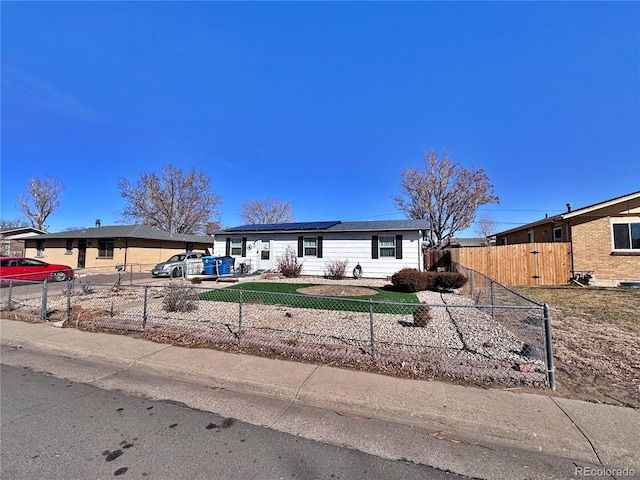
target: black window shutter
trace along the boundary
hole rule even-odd
[[[231,250],[231,238],[227,237],[226,239],[226,243],[225,256],[230,256]]]
[[[322,258],[323,252],[322,248],[323,246],[323,238],[322,236],[318,236],[317,239],[317,258]]]
[[[242,238],[241,255],[242,257],[246,257],[247,238],[245,237]]]
[[[396,246],[396,259],[402,259],[402,235],[398,234],[395,238]]]
[[[371,253],[371,258],[374,259],[378,259],[378,238],[377,234],[372,236]]]
[[[303,257],[304,255],[304,241],[302,236],[299,236],[298,239],[298,257]]]

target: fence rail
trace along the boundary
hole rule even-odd
[[[4,316],[63,322],[65,326],[90,331],[138,332],[148,339],[188,346],[201,346],[304,361],[321,362],[416,378],[447,378],[503,385],[554,386],[552,360],[550,353],[550,316],[544,306],[520,296],[476,272],[467,271],[470,281],[461,294],[434,292],[429,303],[400,303],[333,297],[255,291],[238,288],[214,288],[173,282],[162,285],[92,285],[83,281],[11,284],[1,290]],[[428,306],[429,320],[420,327],[415,316],[418,308],[423,309]]]

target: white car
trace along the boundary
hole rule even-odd
[[[151,271],[153,277],[182,277],[185,270],[185,259],[200,259],[206,254],[199,252],[183,252],[185,253],[175,254],[166,261],[158,264]]]

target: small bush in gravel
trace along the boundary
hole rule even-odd
[[[460,288],[466,284],[468,280],[466,276],[456,272],[438,272],[435,279],[435,285],[434,285],[437,290],[452,290]]]
[[[333,279],[345,279],[345,274],[346,268],[348,264],[348,260],[332,260],[327,263],[326,268],[326,277]]]
[[[430,309],[428,305],[421,304],[414,309],[413,316],[413,322],[416,327],[424,327],[432,320]]]
[[[188,312],[197,310],[198,308],[197,296],[194,292],[192,288],[186,287],[179,287],[167,286],[164,291],[163,304],[163,310],[170,312]]]
[[[290,245],[286,250],[284,255],[276,259],[276,266],[278,270],[283,276],[292,278],[299,277],[302,269],[302,263],[298,263],[298,258],[296,252]]]
[[[391,280],[393,285],[396,290],[406,292],[412,293],[425,290],[427,286],[427,278],[424,273],[412,268],[406,268],[397,272],[393,275]]]

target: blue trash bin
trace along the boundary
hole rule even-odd
[[[231,274],[231,270],[234,262],[234,258],[229,256],[225,256],[227,257],[222,257],[218,260],[220,260],[219,269],[219,274],[222,275],[227,274]]]
[[[203,256],[202,259],[204,266],[204,271],[206,275],[213,275],[214,273],[214,269],[215,261],[217,257],[211,256]]]

